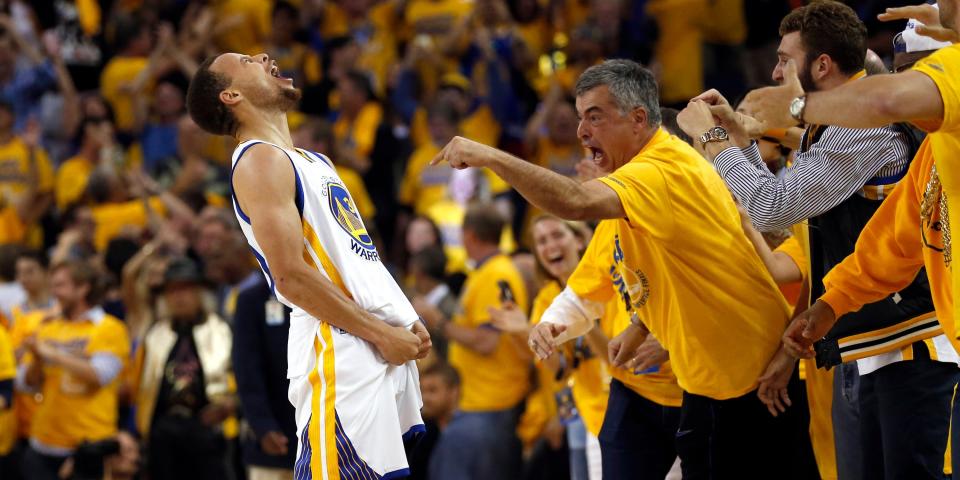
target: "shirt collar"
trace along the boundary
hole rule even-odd
[[[102,322],[106,315],[106,312],[99,305],[85,312],[82,318],[89,321],[95,325],[98,325]]]

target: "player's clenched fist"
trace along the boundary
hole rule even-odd
[[[380,354],[386,362],[395,365],[400,365],[404,364],[408,361],[420,358],[422,340],[420,336],[405,327],[388,326],[384,333],[380,338],[376,345],[375,345]]]

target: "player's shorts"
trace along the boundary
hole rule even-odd
[[[368,342],[299,312],[292,313],[288,356],[289,398],[295,408],[299,439],[294,474],[296,480],[366,480],[399,478],[409,475],[403,440],[425,429],[420,415],[421,401],[417,368],[414,360],[402,366],[389,365],[383,361]]]

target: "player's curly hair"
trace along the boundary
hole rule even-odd
[[[793,10],[782,20],[779,31],[781,36],[799,31],[802,43],[807,52],[806,60],[808,64],[822,54],[827,54],[843,73],[849,75],[855,74],[864,68],[867,29],[851,7],[833,0],[821,0]]]
[[[210,66],[218,56],[210,56],[199,66],[190,83],[186,98],[188,112],[195,123],[207,132],[218,135],[234,135],[239,127],[239,120],[229,107],[220,100],[220,93],[231,85],[231,81],[226,75],[211,71]]]

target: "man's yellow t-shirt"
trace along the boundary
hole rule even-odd
[[[133,96],[122,91],[122,87],[133,82],[148,66],[149,60],[145,57],[136,57],[116,56],[107,63],[101,75],[101,92],[104,98],[114,110],[116,127],[120,131],[131,131],[135,126],[135,106]]]
[[[643,149],[628,163],[600,180],[617,193],[627,218],[615,220],[614,257],[620,292],[633,314],[637,315],[670,353],[671,363],[681,388],[687,392],[719,400],[742,396],[757,388],[758,379],[777,350],[789,317],[789,308],[756,251],[743,232],[737,208],[724,182],[710,164],[688,145],[660,128]]]
[[[943,105],[943,114],[940,120],[917,122],[920,127],[930,132],[927,138],[947,200],[949,215],[949,224],[953,229],[960,228],[960,203],[956,203],[960,196],[960,166],[956,160],[960,152],[960,43],[939,50],[916,63],[913,69],[925,74],[933,80],[939,90]],[[952,298],[960,298],[960,274],[951,271]],[[954,310],[953,315],[953,324],[946,330],[955,347],[959,346],[955,339],[956,325],[960,318]],[[960,254],[960,249],[952,244],[951,252],[955,257]]]
[[[142,200],[132,200],[127,202],[113,203],[106,203],[92,207],[91,212],[95,223],[94,242],[95,248],[99,251],[104,251],[111,240],[121,234],[124,228],[131,227],[142,228],[147,225],[149,218],[147,210]],[[158,197],[149,198],[150,207],[159,215],[165,215],[166,207]]]
[[[62,211],[71,205],[79,201],[82,197],[86,189],[90,175],[94,169],[94,164],[89,160],[82,156],[78,155],[69,159],[58,168],[56,176],[55,190],[54,190],[57,208]]]
[[[16,440],[16,417],[13,410],[13,406],[9,403],[0,408],[0,457],[9,453],[12,449]],[[13,346],[9,333],[5,327],[0,326],[0,381],[12,381],[16,376],[16,363],[14,355]]]
[[[616,254],[617,220],[604,220],[599,223],[590,242],[575,271],[568,280],[568,287],[575,293],[582,298],[607,304],[600,323],[608,337],[612,338],[621,333],[630,325],[630,319],[624,299],[624,283],[616,270]],[[664,406],[678,407],[681,403],[682,393],[669,361],[661,365],[658,371],[639,375],[621,368],[608,367],[611,376],[642,397]]]
[[[9,203],[5,205],[0,205],[0,245],[15,244],[22,244],[26,243],[29,229],[29,226],[25,224],[14,206]]]
[[[54,178],[52,165],[46,152],[41,147],[36,147],[33,152],[36,165],[36,180],[30,179],[30,149],[19,137],[14,137],[8,142],[0,146],[0,198],[17,198],[27,190],[28,183],[37,182],[37,191],[41,193],[50,192],[54,186]]]
[[[382,107],[377,102],[369,102],[361,108],[357,116],[352,122],[342,116],[333,124],[333,131],[337,140],[354,149],[359,155],[369,156],[373,149],[376,138],[376,133],[383,117]]]
[[[119,374],[108,384],[98,388],[89,387],[59,366],[44,365],[42,391],[44,400],[35,416],[30,437],[47,446],[68,449],[76,448],[82,441],[98,441],[115,435],[117,431],[118,387],[121,381]],[[95,308],[87,316],[87,320],[71,321],[60,318],[41,325],[37,333],[37,342],[48,342],[65,351],[90,357],[99,354],[110,354],[122,362],[127,362],[130,349],[130,341],[125,325],[119,320]]]
[[[527,394],[530,386],[529,363],[524,361],[513,342],[501,335],[495,350],[491,355],[481,355],[455,342],[451,342],[449,356],[451,365],[457,369],[461,377],[461,394],[460,409],[468,412],[504,410],[517,406]],[[526,311],[528,307],[527,294],[522,276],[510,258],[503,254],[497,254],[482,263],[477,269],[468,275],[460,302],[460,312],[452,320],[458,325],[473,328],[492,328],[488,308],[501,306],[501,292],[497,282],[506,282],[513,294],[515,302],[521,311]]]

